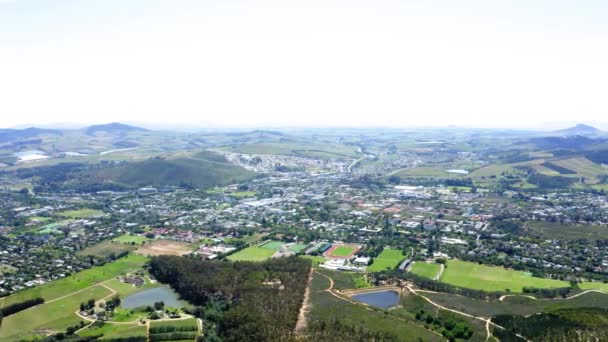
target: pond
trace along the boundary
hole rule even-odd
[[[169,287],[165,286],[158,287],[141,291],[128,296],[122,299],[121,308],[130,309],[145,306],[152,306],[156,302],[163,301],[166,306],[179,308],[183,307],[185,303],[179,299],[179,295]]]
[[[399,295],[396,291],[391,290],[387,291],[373,292],[358,294],[351,297],[356,300],[364,303],[369,305],[385,309],[395,306],[399,303]]]

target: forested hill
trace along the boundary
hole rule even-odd
[[[224,341],[282,341],[291,340],[303,298],[311,265],[309,260],[293,257],[272,259],[264,263],[211,261],[171,256],[162,256],[151,259],[150,272],[161,282],[170,284],[183,298],[201,307],[202,313],[206,325],[205,330],[208,338],[215,334]]]

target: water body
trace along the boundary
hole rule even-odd
[[[446,170],[446,172],[450,173],[465,174],[463,175],[469,174],[469,171],[462,169],[449,169],[451,170]]]
[[[352,296],[352,298],[363,303],[380,308],[385,309],[395,306],[399,303],[399,295],[396,291],[388,290],[389,291],[372,292],[368,293],[364,293]]]
[[[163,301],[166,306],[179,308],[184,306],[184,302],[179,300],[179,295],[170,288],[166,286],[162,286],[135,293],[126,297],[122,301],[121,306],[126,309],[130,309],[145,306],[152,306],[156,302]]]

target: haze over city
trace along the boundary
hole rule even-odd
[[[608,80],[608,9],[603,1],[518,1],[500,2],[478,1],[377,1],[148,1],[91,0],[86,1],[0,0],[0,126],[47,125],[74,126],[115,121],[146,124],[152,127],[296,127],[307,126],[384,127],[457,126],[462,127],[561,128],[580,122],[606,127]]]

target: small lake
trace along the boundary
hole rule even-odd
[[[126,309],[131,309],[143,306],[152,306],[156,302],[163,301],[166,306],[179,308],[184,306],[184,302],[179,299],[179,295],[169,287],[165,286],[151,288],[153,289],[144,290],[128,296],[122,299],[121,306]]]
[[[391,290],[385,291],[365,293],[359,294],[351,297],[356,300],[364,303],[369,305],[385,309],[395,306],[399,303],[399,295],[396,291]]]

